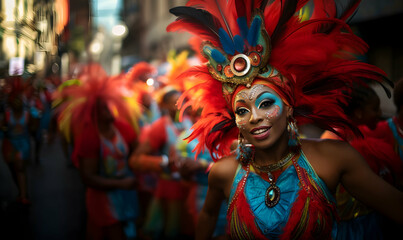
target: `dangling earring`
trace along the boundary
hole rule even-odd
[[[295,147],[300,145],[300,139],[298,129],[296,124],[296,120],[295,119],[291,117],[288,121],[288,123],[287,130],[289,134],[289,138],[288,145],[291,147]]]
[[[246,145],[245,140],[241,134],[239,134],[238,139],[237,158],[237,160],[241,162],[242,165],[247,165],[252,158],[253,158],[254,152],[254,148],[252,144],[247,144]]]

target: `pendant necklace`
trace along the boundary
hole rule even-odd
[[[295,153],[298,153],[293,151],[286,155],[283,159],[274,164],[263,166],[259,166],[255,165],[254,160],[254,158],[252,162],[252,166],[259,171],[267,174],[268,180],[270,185],[267,189],[265,195],[265,203],[267,207],[271,208],[273,207],[279,202],[280,198],[280,188],[276,185],[273,174],[271,172],[281,168],[291,161],[297,154]]]

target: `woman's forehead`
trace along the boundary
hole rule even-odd
[[[250,88],[246,88],[238,92],[236,96],[235,97],[235,102],[238,100],[244,100],[249,99],[247,100],[252,101],[254,100],[263,92],[268,92],[275,95],[275,96],[279,97],[277,93],[271,88],[265,85],[259,84],[255,84],[257,85],[254,85]]]

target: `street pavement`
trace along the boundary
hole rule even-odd
[[[5,240],[33,239],[34,240],[79,240],[84,239],[86,218],[85,213],[85,190],[80,178],[78,171],[71,164],[63,153],[59,137],[51,144],[43,144],[40,154],[40,161],[38,165],[32,160],[27,163],[27,172],[29,196],[32,205],[26,206],[13,202],[18,192],[7,166],[1,155],[0,163],[0,239]]]

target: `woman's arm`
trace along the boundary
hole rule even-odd
[[[232,181],[234,177],[238,163],[232,156],[228,158],[220,160],[213,165],[210,171],[208,178],[208,189],[204,204],[202,209],[199,214],[198,221],[196,227],[196,240],[211,239],[213,233],[215,229],[216,223],[220,210],[223,200],[227,200],[229,195],[232,184]]]
[[[128,177],[120,179],[113,179],[105,178],[99,175],[98,174],[98,160],[95,158],[87,158],[83,159],[80,159],[80,172],[83,183],[87,186],[95,189],[107,191],[108,190],[121,189],[125,189],[129,190],[134,188],[137,182],[134,177]]]
[[[196,240],[211,239],[213,233],[215,229],[216,224],[222,202],[225,198],[224,192],[219,183],[220,176],[217,176],[219,172],[215,171],[214,165],[209,175],[208,185],[208,189],[204,204],[202,209],[199,215],[196,227]]]
[[[349,193],[363,203],[372,208],[378,211],[382,214],[392,219],[400,224],[403,224],[403,192],[401,192],[388,183],[372,171],[361,155],[353,148],[346,144],[343,149],[339,149],[340,156],[344,156],[341,160],[341,170],[340,181]]]

